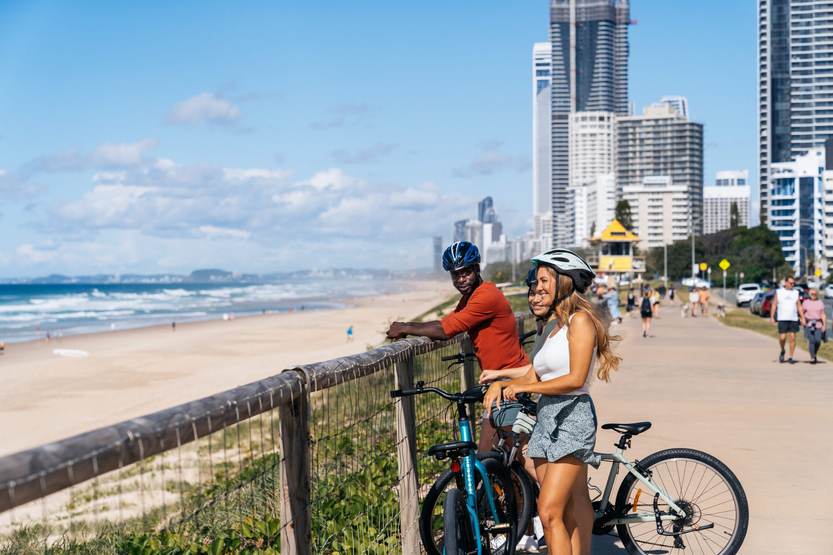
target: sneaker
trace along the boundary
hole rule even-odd
[[[504,536],[499,536],[492,538],[490,541],[490,545],[492,550],[496,550],[500,548],[505,542],[506,544],[506,537]]]
[[[790,364],[794,364],[795,362],[792,358],[791,356],[788,360],[789,365]]]
[[[645,331],[643,331],[643,337],[647,337],[647,332]]]
[[[518,551],[537,551],[539,546],[538,542],[534,535],[523,535],[519,543],[517,544],[516,549]]]
[[[785,352],[783,349],[780,353],[779,357],[779,361],[780,363],[784,363],[785,361]]]

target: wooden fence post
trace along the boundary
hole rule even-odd
[[[292,401],[281,405],[279,410],[280,430],[279,443],[280,447],[281,511],[281,553],[293,555],[308,555],[311,551],[311,507],[309,414],[308,385],[305,374],[299,372],[302,378],[300,394]]]
[[[475,368],[477,363],[475,359],[471,357],[466,357],[461,370],[461,392],[477,385],[475,377]],[[480,416],[479,405],[473,403],[468,405],[468,412],[474,442],[479,442],[477,426],[480,420]],[[466,335],[461,344],[461,349],[468,355],[474,355],[474,346],[470,337]]]
[[[417,471],[415,416],[415,397],[400,397],[395,404],[396,410],[398,457],[401,538],[403,555],[419,554],[419,543],[418,526],[419,504],[417,485]],[[413,388],[414,358],[412,354],[404,360],[394,365],[395,389]]]

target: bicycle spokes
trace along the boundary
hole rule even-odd
[[[671,520],[654,521],[628,524],[632,540],[646,554],[659,548],[685,550],[686,555],[693,553],[712,555],[721,553],[731,541],[740,516],[737,500],[728,481],[710,466],[690,459],[672,459],[658,462],[650,467],[654,483],[665,491],[685,513],[685,517]],[[654,514],[658,518],[676,514],[659,496],[648,491],[637,481],[630,490],[627,501],[633,512]]]

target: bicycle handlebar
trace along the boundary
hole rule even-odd
[[[425,387],[409,388],[389,391],[392,398],[412,396],[424,393],[435,393],[450,401],[458,403],[469,403],[481,401],[485,393],[485,389],[481,386],[476,386],[464,392],[453,394],[434,387]]]
[[[441,357],[441,361],[445,362],[448,361],[455,361],[462,362],[466,358],[474,358],[476,355],[473,353],[462,352],[457,354]]]

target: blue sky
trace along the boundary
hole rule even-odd
[[[255,273],[331,266],[416,268],[430,266],[432,235],[449,238],[453,220],[475,216],[477,199],[492,195],[510,236],[526,231],[531,213],[531,52],[533,43],[547,40],[548,1],[414,2],[54,2],[1,0],[0,9],[0,277],[68,273],[184,272],[208,266]],[[749,169],[754,184],[756,140],[756,7],[748,2],[633,0],[631,10],[630,97],[638,109],[666,94],[687,96],[693,117],[705,124],[706,184],[722,169]]]

